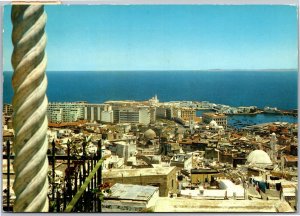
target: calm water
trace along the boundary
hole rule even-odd
[[[282,122],[297,123],[298,119],[297,117],[290,115],[283,115],[265,114],[259,114],[255,115],[229,115],[228,118],[228,124],[237,128],[240,128],[245,126],[245,124],[249,125],[266,123],[271,122]],[[212,112],[212,110],[201,110],[196,112],[196,115],[200,117],[204,113],[208,112]]]
[[[239,125],[236,123],[248,124],[246,125],[260,124],[270,122],[282,122],[297,123],[298,119],[299,118],[289,115],[280,115],[264,114],[261,114],[257,115],[241,115],[229,116],[228,120],[228,124],[234,126],[238,128],[243,127],[243,125]]]
[[[255,72],[247,71],[223,72],[171,71],[166,71],[162,72],[154,71],[140,72],[136,71],[122,72],[59,72],[47,72],[48,80],[48,87],[47,94],[49,101],[87,101],[93,103],[101,103],[108,100],[123,100],[127,99],[136,100],[146,100],[157,94],[160,101],[185,100],[207,101],[234,106],[248,106],[253,105],[262,108],[266,106],[276,107],[280,109],[297,109],[297,77],[298,75],[296,71],[272,72]],[[11,78],[12,72],[4,72],[4,103],[11,103],[12,95]]]
[[[243,106],[254,105],[259,107],[270,106],[274,106],[283,109],[293,109],[297,108],[297,72],[251,72],[247,71],[239,72],[209,72],[181,71],[179,72],[79,72],[47,72],[48,80],[48,89],[47,94],[50,101],[76,101],[83,100],[94,103],[100,103],[109,100],[120,100],[124,99],[145,100],[157,94],[160,101],[183,100],[196,100],[201,101],[205,100],[216,103],[226,104],[234,106]],[[12,96],[11,80],[12,72],[4,72],[4,103],[10,103]]]

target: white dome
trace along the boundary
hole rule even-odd
[[[145,138],[148,139],[154,139],[156,136],[155,130],[154,132],[152,129],[148,129],[144,134]]]
[[[218,123],[217,125],[216,121],[212,120],[209,124],[210,127],[213,128],[217,128],[218,127]]]
[[[264,167],[270,165],[272,165],[272,162],[269,156],[265,151],[261,150],[254,150],[248,155],[247,159],[247,163],[253,165],[260,167]]]

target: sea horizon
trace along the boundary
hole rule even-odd
[[[166,71],[149,71],[145,72],[139,71],[101,71],[97,72],[89,71],[81,71],[47,71],[48,83],[47,95],[50,102],[60,102],[87,101],[91,103],[102,103],[109,100],[146,100],[158,94],[159,100],[163,102],[174,101],[207,101],[218,104],[223,104],[236,107],[241,106],[256,106],[260,108],[267,106],[287,110],[297,109],[298,70],[268,72],[268,71],[254,72],[250,70],[246,71],[224,71],[220,72],[184,70]],[[4,83],[3,87],[4,91],[3,98],[3,103],[10,103],[13,95],[11,83],[12,73],[7,71],[3,73],[4,77]]]
[[[171,70],[165,69],[153,69],[155,70],[148,69],[144,69],[124,70],[111,70],[113,69],[105,70],[46,70],[46,74],[48,72],[245,72],[294,72],[298,72],[297,68],[293,69],[169,69]],[[3,73],[13,73],[13,71],[9,70],[4,70]]]

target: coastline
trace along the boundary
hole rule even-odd
[[[276,112],[273,113],[264,111],[256,111],[258,112],[250,113],[238,113],[226,114],[227,116],[231,116],[242,115],[240,116],[247,115],[257,115],[261,114],[272,115],[277,115],[279,116],[284,115],[282,116],[291,115],[297,117],[298,115],[297,111],[295,114],[293,111]]]

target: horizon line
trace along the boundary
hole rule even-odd
[[[283,71],[298,71],[298,68],[291,68],[289,69],[168,69],[170,70],[162,69],[144,69],[124,70],[114,70],[110,69],[108,70],[46,70],[46,72],[176,72],[174,71],[178,72],[182,71],[182,72],[186,71],[203,72],[213,71],[217,72],[228,71],[254,71],[252,72],[261,71],[268,71],[272,72]],[[3,70],[3,72],[13,72],[13,70]]]

